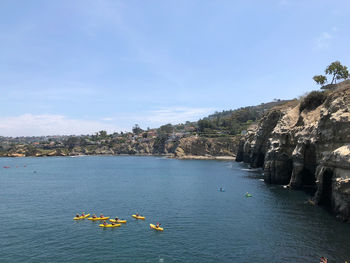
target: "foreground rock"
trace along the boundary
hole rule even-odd
[[[345,220],[350,220],[350,159],[349,155],[350,135],[350,81],[344,81],[334,90],[327,93],[324,102],[314,109],[305,109],[300,112],[300,101],[294,101],[270,110],[261,120],[258,126],[250,130],[240,142],[236,160],[250,163],[252,167],[263,167],[266,183],[285,184],[292,188],[303,188],[315,193],[313,201],[317,204],[324,205],[339,217]]]

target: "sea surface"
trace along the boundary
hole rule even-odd
[[[284,189],[280,186],[264,184],[260,171],[249,170],[245,165],[229,161],[191,160],[179,160],[154,157],[135,157],[96,156],[92,157],[0,158],[0,262],[170,262],[270,262],[319,262],[320,255],[328,257],[329,263],[350,261],[350,225],[339,222],[330,214],[320,207],[314,207],[304,203],[310,196],[303,192]],[[98,227],[99,223],[87,220],[73,221],[74,214],[83,212],[127,219],[127,224],[114,229]],[[164,228],[164,233],[150,229],[149,224],[160,222]],[[145,221],[136,220],[130,216],[137,212],[145,216]],[[245,197],[246,192],[252,193],[253,197]],[[221,186],[226,192],[217,191]]]

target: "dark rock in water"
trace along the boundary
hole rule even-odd
[[[350,79],[337,85],[336,89],[327,92],[325,101],[315,109],[299,111],[300,102],[296,100],[273,108],[260,120],[259,125],[249,130],[244,138],[240,141],[236,160],[250,163],[252,167],[263,167],[266,182],[273,184],[285,184],[292,188],[304,189],[314,194],[313,202],[326,207],[333,213],[346,220],[350,220]]]

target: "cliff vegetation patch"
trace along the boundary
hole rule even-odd
[[[301,112],[304,110],[314,110],[324,102],[327,96],[326,96],[325,92],[321,91],[312,91],[305,97],[301,100],[299,110]]]

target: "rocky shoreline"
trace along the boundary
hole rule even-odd
[[[266,183],[286,185],[290,189],[310,189],[314,194],[311,202],[325,207],[343,221],[350,221],[350,81],[344,81],[333,90],[326,92],[324,101],[312,108],[301,109],[299,101],[290,102],[282,106],[276,107],[266,113],[257,126],[250,129],[239,144],[236,161],[242,161],[250,164],[252,168],[260,167],[264,168],[264,179]]]
[[[230,160],[234,161],[236,158],[236,156],[201,156],[187,155],[189,156],[175,157],[173,158],[184,160],[225,160],[230,161]]]
[[[26,156],[22,154],[14,154],[10,156],[1,156],[0,158],[9,157],[15,158],[36,157],[76,157],[95,156],[138,156],[161,157],[174,159],[185,160],[228,160],[232,161],[236,160],[236,156],[235,155],[229,156],[223,156],[201,155],[184,155],[180,157],[173,154],[160,154],[162,155],[156,154],[113,154],[107,153],[105,154],[88,154],[90,155],[85,154],[63,155],[55,155],[51,154],[45,155],[30,156]]]

